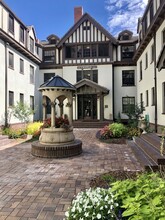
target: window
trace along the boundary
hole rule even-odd
[[[20,103],[24,103],[24,94],[20,93]]]
[[[147,70],[148,66],[148,53],[146,53],[145,56],[145,67]]]
[[[44,58],[43,59],[44,63],[55,63],[55,50],[45,50],[44,53]]]
[[[134,78],[134,70],[125,70],[123,71],[122,72],[122,86],[134,86],[135,85]]]
[[[154,50],[154,43],[151,47],[151,64],[154,60],[155,53]]]
[[[97,57],[97,45],[92,45],[91,47],[92,53],[92,57]]]
[[[142,110],[143,108],[143,93],[140,93],[140,104]]]
[[[129,109],[133,109],[134,111],[135,107],[135,97],[122,97],[122,112],[124,113],[128,113],[129,111]]]
[[[122,56],[121,54],[122,58],[121,56],[122,60],[125,60],[132,59],[134,55],[134,52],[135,48],[132,44],[132,46],[123,46],[122,45],[121,50]]]
[[[97,83],[98,81],[98,70],[78,70],[77,73],[77,82],[85,78]]]
[[[165,28],[162,33],[162,38],[163,40],[162,41],[164,45],[165,43]]]
[[[77,47],[77,58],[82,58],[82,46],[80,45],[78,46]]]
[[[13,69],[14,69],[14,57],[13,53],[9,52],[9,67]]]
[[[21,25],[20,27],[20,40],[23,44],[24,42],[24,29]]]
[[[124,34],[123,36],[122,34],[122,40],[129,40],[129,35],[128,34]]]
[[[30,96],[30,107],[33,111],[34,109],[34,96]]]
[[[90,45],[84,45],[83,48],[83,57],[90,57]]]
[[[109,45],[107,44],[99,44],[98,47],[98,56],[101,57],[105,57],[109,56]]]
[[[30,83],[33,84],[34,84],[34,67],[30,65]]]
[[[66,46],[66,58],[76,58],[76,47],[74,46]]]
[[[146,90],[146,107],[149,106],[149,97],[148,90]]]
[[[13,91],[9,91],[9,107],[15,106],[14,105],[14,92]]]
[[[148,24],[147,21],[147,14],[144,18],[142,25],[143,31],[143,37],[146,33]]]
[[[151,24],[153,17],[154,13],[153,8],[153,2],[150,7],[150,24]]]
[[[142,80],[142,61],[140,61],[140,80]]]
[[[90,30],[90,26],[83,26],[83,30],[85,31],[86,30]]]
[[[165,82],[163,82],[162,85],[162,110],[164,114],[165,112]]]
[[[154,86],[151,90],[151,93],[152,97],[151,98],[153,107],[155,104],[155,90]]]
[[[34,40],[31,36],[30,39],[30,52],[34,53]]]
[[[44,82],[45,82],[55,76],[55,73],[44,73]]]
[[[14,17],[13,16],[9,14],[9,30],[13,35],[14,31]]]
[[[24,60],[20,59],[20,73],[23,74],[24,72]]]

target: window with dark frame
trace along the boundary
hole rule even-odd
[[[14,69],[14,54],[10,52],[9,53],[9,67],[13,69]]]
[[[162,85],[162,113],[165,114],[165,82],[163,82]]]
[[[130,109],[134,110],[135,108],[135,97],[122,97],[122,112],[124,113],[128,113]]]
[[[30,96],[30,107],[33,111],[34,109],[34,96]]]
[[[20,58],[20,73],[23,74],[24,72],[24,60]]]
[[[47,64],[54,63],[55,63],[55,50],[44,50],[43,55],[43,59],[44,63],[49,63]]]
[[[66,52],[65,50],[66,54],[65,57],[68,58],[73,58],[71,59],[76,58],[76,46],[66,46]]]
[[[14,92],[13,91],[9,91],[9,107],[15,106],[14,105]]]
[[[124,60],[132,59],[134,55],[135,49],[134,45],[129,45],[131,46],[122,46],[121,49],[121,59]]]
[[[152,102],[152,106],[156,105],[155,104],[155,89],[156,88],[152,87],[151,92],[152,97],[151,98]]]
[[[30,65],[30,83],[33,84],[34,84],[34,67]]]
[[[86,79],[88,79],[94,82],[98,83],[98,70],[78,70],[77,73],[77,82],[85,78]]]
[[[142,110],[144,105],[143,100],[143,93],[140,93],[140,102],[141,108]]]
[[[142,62],[141,60],[139,65],[141,66],[139,66],[140,70],[140,79],[141,81],[143,76],[142,67]]]
[[[20,27],[20,40],[23,44],[24,42],[24,29],[21,25]]]
[[[98,57],[108,57],[109,55],[109,44],[107,43],[103,43],[105,44],[98,44]]]
[[[149,106],[149,97],[148,90],[146,90],[146,107]]]
[[[153,3],[151,3],[150,8],[150,25],[152,21],[153,20],[154,12],[153,7]]]
[[[45,82],[55,76],[55,73],[44,73],[44,82]]]
[[[122,86],[134,86],[135,85],[135,81],[134,70],[123,70],[122,73]]]
[[[83,57],[90,57],[90,45],[84,45],[83,48]]]
[[[149,68],[148,67],[148,53],[146,53],[145,56],[145,69]]]
[[[154,43],[151,47],[151,64],[154,60],[155,53],[154,50]]]
[[[165,28],[162,33],[162,35],[163,41],[162,39],[164,45],[165,43]]]
[[[10,13],[9,15],[9,27],[8,27],[10,32],[13,34],[14,32],[14,18]]]
[[[20,103],[24,104],[24,94],[22,93],[20,93]]]
[[[31,36],[30,39],[30,52],[34,53],[34,40]]]
[[[78,45],[77,48],[77,58],[82,58],[82,45]]]

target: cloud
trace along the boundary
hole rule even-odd
[[[131,31],[135,34],[137,33],[137,26],[138,18],[142,16],[148,2],[148,0],[132,0],[134,1],[128,0],[106,0],[106,8],[109,14],[108,21],[107,23],[110,33],[115,36],[120,32],[126,29],[130,30]]]

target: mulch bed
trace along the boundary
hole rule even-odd
[[[100,140],[102,142],[109,144],[109,143],[118,144],[126,144],[127,143],[127,139],[123,137],[119,138],[112,138],[106,139],[102,139],[100,133],[100,129],[98,132],[97,130],[96,137],[96,138]]]
[[[98,187],[103,188],[109,188],[111,183],[118,180],[132,179],[136,179],[137,175],[141,173],[138,171],[128,171],[114,170],[116,171],[111,171],[105,174],[103,174],[94,178],[90,181],[90,187],[94,188]]]

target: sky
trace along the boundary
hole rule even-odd
[[[74,25],[74,7],[81,6],[83,7],[83,12],[89,14],[100,24],[114,36],[118,36],[118,33],[126,29],[131,31],[135,34],[137,34],[137,24],[138,18],[142,16],[147,4],[148,0],[45,0],[3,0],[9,7],[25,25],[33,25],[35,29],[36,33],[38,39],[42,40],[46,40],[49,35],[54,34],[60,38],[64,36],[67,31]]]

